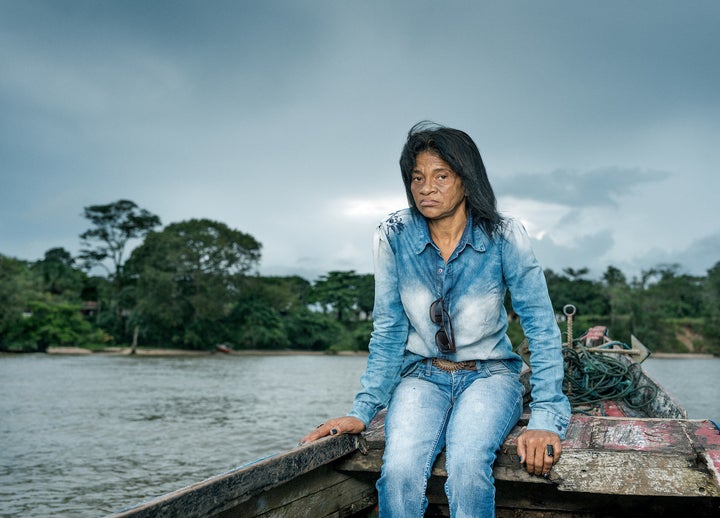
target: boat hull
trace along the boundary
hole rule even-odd
[[[517,453],[517,438],[526,423],[524,418],[506,440],[494,466],[498,516],[543,516],[674,516],[691,511],[695,516],[717,516],[720,509],[720,433],[711,421],[646,418],[623,418],[573,415],[561,458],[548,479],[528,475],[520,465]],[[370,516],[378,501],[374,485],[379,476],[384,442],[382,414],[363,436],[330,437],[230,472],[118,513],[116,517],[249,517],[262,516],[311,517]],[[434,465],[428,487],[429,508],[427,516],[449,516],[443,485],[446,478],[442,453]]]
[[[506,439],[493,467],[496,484],[496,509],[498,517],[534,517],[679,516],[692,513],[693,517],[720,516],[720,431],[711,420],[688,420],[685,410],[651,378],[643,374],[638,384],[649,388],[656,396],[640,405],[635,401],[607,401],[595,408],[594,415],[573,414],[563,446],[562,456],[550,473],[549,479],[529,475],[520,464],[517,452],[517,438],[523,432],[529,417],[527,410]],[[380,472],[384,447],[384,412],[381,412],[364,434],[329,437],[251,464],[116,513],[113,517],[223,517],[276,517],[303,518],[376,516],[377,494],[374,487]],[[443,486],[447,476],[443,451],[434,464],[427,491],[429,506],[426,516],[450,516]],[[528,385],[528,372],[521,377]]]

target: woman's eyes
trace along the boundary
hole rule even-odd
[[[441,183],[447,182],[450,177],[450,173],[447,172],[443,173],[438,172],[433,174],[429,180],[431,182],[443,182]],[[425,177],[421,175],[416,175],[411,177],[412,183],[416,183],[420,184],[426,181]]]
[[[437,182],[437,180],[444,181],[446,180],[450,177],[449,173],[436,173],[433,177]],[[424,181],[424,177],[419,175],[416,175],[411,177],[412,182],[416,183],[420,183]]]

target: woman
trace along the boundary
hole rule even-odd
[[[394,213],[378,227],[374,240],[375,284],[374,326],[369,346],[370,354],[360,390],[347,416],[329,420],[302,439],[303,443],[328,435],[362,432],[380,409],[388,405],[385,427],[386,443],[381,476],[377,484],[381,517],[422,517],[427,506],[426,487],[433,462],[442,449],[446,448],[447,494],[452,517],[493,516],[495,491],[492,467],[501,444],[521,415],[523,389],[518,377],[522,365],[507,336],[507,316],[503,303],[508,289],[531,349],[532,373],[531,417],[525,432],[518,438],[518,453],[529,474],[546,475],[559,456],[571,409],[561,389],[563,374],[560,333],[555,320],[543,273],[530,247],[528,236],[520,223],[501,216],[478,149],[466,132],[422,122],[411,129],[399,160],[410,208]]]

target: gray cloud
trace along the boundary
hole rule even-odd
[[[541,201],[579,208],[588,206],[617,205],[619,198],[630,196],[640,190],[644,184],[660,182],[671,175],[667,172],[611,167],[584,172],[560,169],[545,174],[521,173],[497,177],[494,181],[502,195]]]
[[[657,247],[627,256],[613,256],[607,253],[616,245],[609,229],[595,233],[579,236],[569,244],[556,243],[550,236],[545,236],[541,239],[533,239],[533,245],[538,259],[547,267],[559,272],[568,267],[577,269],[586,267],[590,269],[590,278],[599,279],[610,264],[625,272],[629,279],[634,277],[639,278],[642,272],[661,265],[676,264],[680,266],[680,273],[687,273],[693,275],[704,276],[710,268],[720,262],[720,232],[705,236],[692,242],[688,246],[678,250],[669,250]]]
[[[541,239],[533,240],[533,245],[539,261],[548,268],[559,272],[568,267],[578,269],[587,267],[591,272],[592,276],[599,277],[606,268],[607,260],[604,256],[606,251],[612,248],[614,242],[610,231],[604,230],[600,232],[578,236],[571,244],[559,244],[547,235]]]
[[[326,208],[328,201],[403,198],[397,162],[406,131],[415,121],[429,119],[466,130],[478,143],[499,196],[537,202],[512,206],[546,242],[538,244],[548,266],[558,268],[643,256],[670,235],[677,237],[676,251],[717,231],[720,218],[716,201],[720,155],[716,145],[720,115],[720,69],[714,65],[720,50],[720,3],[714,2],[651,1],[594,3],[559,1],[550,6],[532,1],[488,2],[412,0],[355,2],[275,0],[265,2],[197,1],[27,0],[0,4],[0,253],[34,260],[55,245],[74,251],[86,224],[80,216],[83,206],[127,198],[160,215],[165,223],[206,216],[252,234],[264,244],[262,268],[275,272],[323,272],[337,267],[368,271],[370,239],[377,215],[353,222]],[[583,255],[592,244],[604,246],[598,256]],[[568,264],[564,259],[575,256],[586,264]]]
[[[677,251],[669,251],[660,247],[655,247],[644,254],[640,254],[634,259],[632,269],[639,271],[648,269],[648,265],[652,266],[662,264],[678,264],[682,273],[688,273],[694,275],[705,275],[709,269],[720,262],[720,231],[693,241],[684,249]]]

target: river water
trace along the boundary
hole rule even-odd
[[[39,355],[0,355],[0,517],[41,516],[98,517],[296,446],[298,439],[327,418],[347,412],[366,362],[366,356],[264,356],[134,357],[101,355],[63,356]],[[708,359],[648,359],[643,367],[686,407],[691,418],[711,418],[720,422],[720,358]]]

